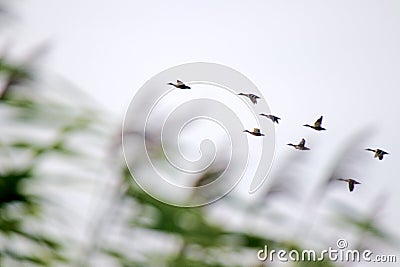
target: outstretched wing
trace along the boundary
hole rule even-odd
[[[379,149],[378,148],[376,153],[384,155],[389,153],[386,152],[386,151]]]
[[[316,122],[315,120],[314,126],[316,127],[320,127],[322,123],[323,117],[322,115]]]
[[[258,128],[254,128],[253,131],[255,133],[260,133],[260,129]]]
[[[351,193],[354,189],[354,181],[351,180],[347,183],[349,184],[349,189]]]
[[[276,116],[272,115],[270,116],[272,116],[272,120],[277,123],[279,123],[279,120],[282,119]]]
[[[304,138],[300,141],[299,146],[305,146],[306,141],[305,140]]]
[[[177,82],[177,86],[181,86],[185,84],[181,81],[179,80],[177,80],[176,84]]]
[[[282,118],[272,115],[276,120],[280,120]]]
[[[249,96],[256,97],[254,98],[259,99],[260,97],[254,94],[251,94],[250,92]]]
[[[259,96],[253,94],[249,94],[249,98],[253,104],[257,104],[257,99],[261,97],[257,97]]]

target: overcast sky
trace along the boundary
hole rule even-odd
[[[318,155],[333,155],[346,137],[368,125],[374,125],[378,131],[365,145],[374,148],[379,146],[391,153],[382,163],[371,158],[371,167],[368,177],[359,177],[364,182],[350,198],[367,199],[385,189],[390,197],[390,204],[384,214],[389,224],[395,228],[400,218],[400,181],[398,174],[400,158],[399,124],[400,54],[400,1],[395,0],[321,1],[157,1],[105,1],[92,0],[80,1],[24,0],[14,4],[14,10],[18,17],[18,31],[24,47],[47,41],[53,46],[43,67],[50,72],[60,75],[91,95],[121,119],[133,94],[148,79],[167,68],[187,62],[202,61],[220,63],[236,69],[251,79],[263,93],[273,112],[283,119],[277,130],[277,157],[293,152],[284,144],[299,141],[301,137],[308,137],[322,147]],[[300,125],[314,122],[320,115],[324,115],[326,131],[323,138]],[[315,157],[316,164],[324,165],[320,158]],[[14,40],[15,32],[9,32]]]

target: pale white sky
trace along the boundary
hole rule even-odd
[[[283,120],[276,130],[277,142],[277,162],[280,156],[294,152],[284,145],[289,142],[298,142],[303,136],[317,141],[315,176],[325,167],[320,155],[333,156],[346,137],[367,125],[373,125],[379,130],[365,146],[384,148],[391,153],[382,163],[371,159],[371,167],[368,177],[362,177],[363,184],[352,195],[344,194],[346,200],[361,201],[384,190],[391,195],[390,204],[383,215],[387,217],[386,223],[394,228],[400,219],[400,184],[398,176],[400,157],[400,142],[398,138],[400,70],[400,1],[395,0],[283,1],[127,1],[100,1],[96,0],[78,1],[24,0],[14,4],[19,21],[17,26],[26,47],[47,40],[52,44],[52,50],[44,64],[44,68],[71,81],[98,100],[101,104],[121,118],[133,94],[147,80],[159,72],[174,65],[196,61],[207,61],[227,65],[241,72],[251,79],[264,94],[273,112]],[[315,133],[300,126],[305,123],[312,123],[319,115],[324,115],[327,132]],[[15,40],[15,32],[9,32]]]

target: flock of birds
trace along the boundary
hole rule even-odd
[[[320,116],[314,123],[313,125],[306,124],[302,126],[311,128],[317,131],[327,130],[321,126],[322,124],[323,116]],[[382,149],[374,149],[368,148],[364,150],[374,152],[374,158],[378,158],[379,160],[383,160],[384,155],[390,154]],[[310,148],[306,147],[306,141],[303,137],[300,142],[296,144],[289,143],[288,146],[291,146],[298,150],[304,150],[302,151],[310,150]],[[351,178],[344,179],[339,177],[338,181],[343,181],[348,183],[349,191],[352,192],[357,184],[361,184],[361,183]],[[253,104],[257,104],[257,102],[260,97],[254,94],[250,93],[239,93],[238,95],[246,97],[250,99]],[[192,88],[178,79],[175,84],[171,82],[167,85],[171,85],[179,89],[190,89]],[[274,115],[262,113],[258,115],[265,117],[269,119],[274,123],[280,124],[279,123],[280,118]],[[242,131],[250,134],[254,136],[265,136],[259,128],[254,128],[253,131],[246,130]]]

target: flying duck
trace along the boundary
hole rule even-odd
[[[380,149],[372,149],[368,148],[364,150],[370,151],[375,153],[374,156],[374,158],[379,158],[379,160],[382,160],[384,156],[385,155],[390,153],[388,153]]]
[[[304,138],[298,143],[300,144],[295,145],[290,143],[286,145],[291,146],[292,146],[296,149],[301,150],[310,150],[310,148],[306,147],[305,146],[306,141]]]
[[[249,98],[253,104],[257,104],[257,99],[260,99],[260,97],[256,95],[249,93],[240,93],[237,95],[245,96]]]
[[[175,84],[171,82],[167,84],[170,85],[171,85],[179,89],[190,89],[192,88],[188,86],[181,81],[179,79],[178,81],[177,79],[176,84]]]
[[[323,130],[327,130],[325,128],[321,127],[322,121],[323,120],[323,116],[322,116],[317,120],[316,120],[313,126],[306,124],[302,126],[304,126],[312,128],[315,130],[319,131]]]
[[[346,179],[339,178],[338,180],[347,182],[349,187],[349,191],[351,192],[353,191],[356,184],[361,184],[361,183],[355,180],[350,178]]]
[[[273,115],[269,114],[260,113],[259,115],[264,116],[270,119],[271,121],[272,119],[272,122],[279,124],[279,120],[282,119],[278,117]]]
[[[257,136],[263,136],[265,135],[261,133],[259,128],[255,128],[254,127],[253,132],[247,131],[249,130],[245,130],[242,132],[246,132],[252,135]]]

